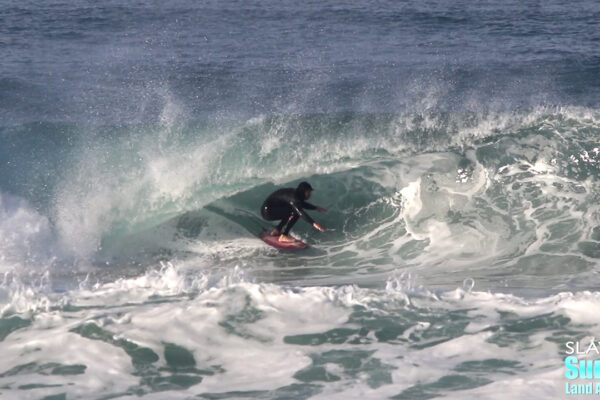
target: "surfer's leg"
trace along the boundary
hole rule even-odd
[[[272,230],[270,234],[273,236],[278,236],[282,230],[284,226],[288,221],[291,209],[292,208],[286,207],[264,207],[261,211],[263,218],[269,221],[281,220],[277,227]]]
[[[285,226],[282,233],[279,238],[280,243],[281,242],[294,242],[296,239],[288,235],[291,229],[297,221],[299,217],[298,213],[292,212],[289,216],[288,218],[281,222],[285,222]]]
[[[283,218],[276,228],[273,229],[271,233],[272,236],[278,236],[282,230],[285,224],[286,224],[288,220],[287,216],[286,218]]]
[[[296,213],[292,213],[285,222],[286,222],[285,227],[282,234],[288,236],[290,231],[298,220],[300,216]]]

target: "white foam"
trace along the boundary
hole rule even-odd
[[[153,350],[160,358],[153,365],[158,368],[167,366],[164,356],[164,343],[173,343],[192,351],[198,369],[209,369],[218,364],[220,369],[187,389],[161,392],[162,397],[177,398],[232,391],[271,390],[299,382],[293,377],[298,371],[311,365],[311,356],[333,350],[373,352],[371,357],[395,368],[389,370],[392,383],[369,388],[369,369],[349,376],[341,365],[331,362],[323,364],[327,371],[342,378],[337,382],[320,382],[325,388],[316,398],[377,398],[394,396],[418,383],[426,385],[457,372],[452,369],[467,361],[498,359],[520,362],[520,367],[511,374],[489,371],[481,372],[492,384],[458,392],[439,390],[450,398],[479,395],[492,399],[521,396],[533,383],[545,385],[540,392],[528,392],[535,399],[558,393],[556,383],[563,362],[555,344],[546,339],[554,333],[551,324],[544,330],[536,329],[527,335],[526,343],[520,340],[501,346],[488,339],[500,331],[488,329],[503,323],[501,313],[509,312],[514,320],[551,315],[566,315],[575,324],[600,325],[594,311],[600,304],[600,293],[564,293],[537,299],[525,299],[513,295],[457,290],[437,293],[418,286],[408,275],[391,278],[385,290],[363,289],[353,286],[300,288],[247,282],[239,270],[226,279],[215,280],[205,277],[196,281],[190,280],[187,272],[174,265],[164,265],[162,269],[149,272],[143,276],[83,288],[63,295],[61,301],[70,305],[68,309],[39,309],[31,315],[32,325],[10,334],[3,342],[3,370],[29,362],[43,363],[79,364],[87,366],[84,374],[72,376],[43,376],[34,372],[0,379],[0,384],[12,386],[2,392],[8,396],[21,394],[17,386],[30,383],[50,383],[68,385],[58,388],[39,388],[32,391],[37,397],[66,391],[69,396],[107,395],[124,391],[140,383],[128,356],[122,349],[101,341],[88,339],[69,331],[83,324],[95,323],[116,339],[123,339]],[[301,345],[286,342],[284,338],[297,335],[323,333],[335,328],[360,329],[360,322],[348,320],[357,307],[372,318],[384,317],[413,318],[405,321],[410,327],[395,341],[381,342],[371,333],[359,344],[327,342],[321,344]],[[467,310],[466,317],[470,323],[466,330],[436,344],[438,337],[429,333],[444,326],[446,312]],[[422,344],[433,340],[429,347],[415,347],[410,344]],[[427,322],[430,314],[438,315],[437,322]],[[150,393],[143,398],[157,398],[158,394]]]
[[[27,201],[21,198],[0,192],[0,272],[19,271],[26,265],[47,266],[51,264],[55,249],[51,227],[48,219],[35,210]]]

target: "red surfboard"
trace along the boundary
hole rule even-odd
[[[295,240],[294,242],[281,242],[278,240],[279,236],[271,236],[268,231],[264,230],[260,233],[260,238],[267,244],[278,249],[283,250],[292,250],[303,249],[307,247],[307,244],[299,240]]]

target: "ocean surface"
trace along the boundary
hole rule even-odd
[[[565,344],[570,341],[590,342],[600,330],[600,4],[596,1],[280,1],[4,0],[0,8],[0,399],[547,399],[576,398],[565,394]],[[258,210],[269,192],[307,180],[315,188],[311,201],[328,209],[327,213],[308,212],[329,231],[321,234],[300,220],[292,232],[310,245],[305,251],[279,252],[256,238],[267,223]]]

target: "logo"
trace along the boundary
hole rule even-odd
[[[565,376],[567,380],[565,387],[565,393],[568,395],[600,395],[600,341],[596,341],[594,338],[586,344],[578,341],[570,341],[565,343],[565,353],[567,356],[564,361],[565,365]]]

